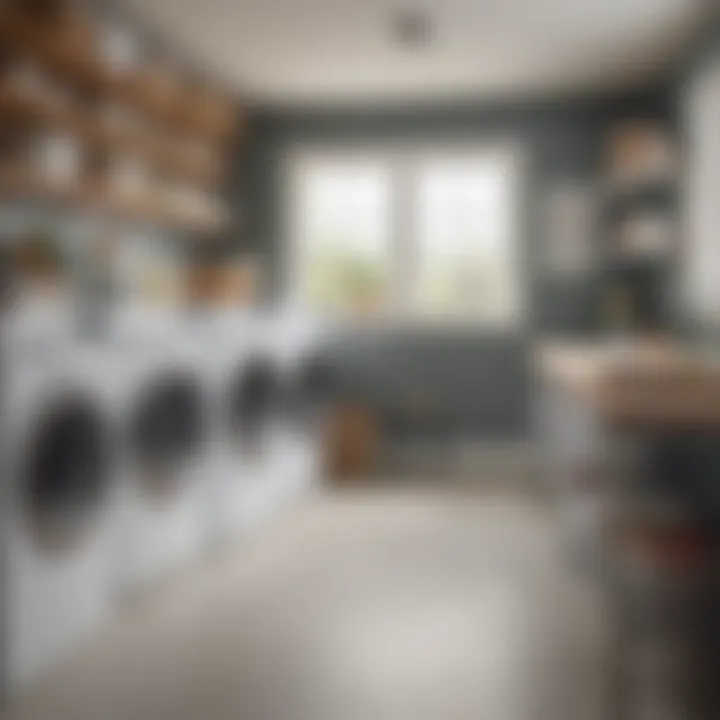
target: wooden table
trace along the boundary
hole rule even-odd
[[[712,359],[680,344],[638,341],[624,344],[600,343],[549,343],[541,345],[535,356],[536,366],[541,375],[589,404],[607,422],[648,424],[660,427],[696,427],[720,426],[720,354]]]

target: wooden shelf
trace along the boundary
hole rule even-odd
[[[91,130],[90,124],[78,113],[69,108],[45,103],[38,99],[23,94],[11,88],[0,85],[0,117],[5,126],[15,123],[31,123],[44,125],[51,128],[87,138]]]
[[[133,158],[159,180],[157,191],[130,198],[110,194],[103,181],[83,182],[74,186],[45,180],[31,167],[0,165],[0,197],[36,200],[97,210],[132,221],[140,221],[187,232],[209,234],[221,230],[226,212],[209,204],[206,210],[197,203],[169,199],[170,187],[196,187],[208,193],[217,189],[224,176],[226,145],[235,128],[235,108],[218,95],[181,85],[174,77],[158,70],[139,69],[129,73],[115,72],[101,57],[94,42],[95,30],[84,17],[58,3],[54,11],[31,15],[16,4],[0,5],[0,71],[28,62],[60,93],[26,90],[0,78],[0,126],[5,125],[31,139],[37,125],[45,132],[64,132],[76,138],[94,173],[104,172],[118,159]],[[129,114],[127,123],[121,116],[116,123],[106,113],[114,112],[113,107]]]
[[[42,177],[36,172],[9,165],[0,168],[0,199],[8,200],[40,201],[104,213],[120,219],[146,223],[163,228],[192,233],[214,233],[221,229],[224,222],[223,211],[216,216],[199,217],[194,213],[171,207],[159,197],[146,194],[134,197],[114,195],[110,193],[104,183],[98,180],[87,180],[79,182],[64,182]]]
[[[189,89],[151,69],[138,69],[130,73],[117,72],[109,67],[90,42],[78,42],[78,32],[71,32],[60,23],[40,23],[16,11],[6,9],[0,16],[0,38],[10,54],[29,58],[38,63],[45,71],[81,92],[112,99],[132,107],[148,118],[172,130],[195,135],[211,144],[223,145],[235,131],[235,110],[231,103],[210,92]]]
[[[119,197],[113,197],[103,193],[100,206],[106,213],[123,218],[132,218],[139,221],[182,232],[205,234],[210,234],[221,230],[224,224],[223,212],[215,216],[199,217],[180,208],[170,206],[161,199],[153,196]]]
[[[81,142],[107,154],[120,153],[131,156],[143,162],[153,171],[179,181],[206,188],[216,187],[222,178],[219,159],[209,155],[206,160],[199,162],[179,149],[177,141],[156,137],[151,131],[133,130],[113,130],[99,118],[95,118],[80,110],[45,103],[40,100],[0,86],[0,116],[6,123],[16,121],[36,123],[45,127],[66,132],[78,138]]]

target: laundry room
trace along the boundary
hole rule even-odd
[[[0,504],[0,718],[16,720],[225,720],[438,719],[714,718],[720,713],[714,672],[720,659],[720,542],[720,242],[720,140],[720,10],[696,0],[262,0],[0,0],[0,243],[3,477]]]

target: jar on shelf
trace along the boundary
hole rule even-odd
[[[112,73],[118,75],[126,75],[136,70],[142,62],[142,56],[137,37],[130,29],[116,22],[108,22],[102,29],[99,46],[99,53],[106,68]]]
[[[668,132],[655,122],[638,120],[620,123],[611,134],[608,144],[607,155],[607,172],[610,183],[614,188],[623,188],[647,184],[660,183],[672,181],[677,169],[676,149]]]

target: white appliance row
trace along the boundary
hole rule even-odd
[[[213,546],[242,536],[312,485],[319,473],[321,415],[318,411],[326,380],[324,365],[316,360],[316,335],[304,321],[259,314],[184,320],[137,315],[118,322],[106,342],[87,343],[74,339],[61,323],[24,333],[5,327],[4,476],[2,499],[2,634],[0,665],[4,695],[23,691],[52,669],[109,617],[125,598],[151,586]]]

